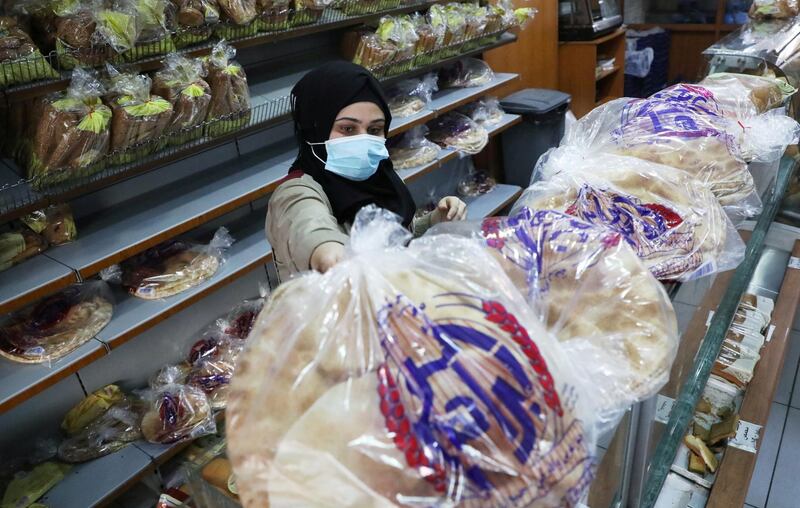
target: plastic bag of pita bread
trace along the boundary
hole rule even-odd
[[[246,340],[255,324],[257,317],[264,305],[264,297],[263,297],[243,301],[230,310],[224,317],[217,320],[217,326],[228,336]],[[264,296],[269,291],[264,289]]]
[[[100,280],[73,285],[59,292],[45,298],[17,312],[4,316],[0,325],[0,356],[13,361],[23,363],[50,363],[71,352],[91,339],[109,323],[114,308],[110,287]]]
[[[607,152],[630,156],[684,170],[710,189],[735,222],[757,214],[761,211],[761,203],[750,174],[732,132],[731,120],[718,115],[709,115],[679,101],[623,98],[609,102],[593,110],[578,121],[565,135],[560,145],[591,149],[594,153]]]
[[[152,443],[169,444],[196,438],[216,432],[216,424],[211,405],[204,391],[197,387],[176,383],[163,385],[157,389],[144,392],[143,397],[148,403],[148,408],[141,420],[141,430],[145,439]]]
[[[104,280],[120,283],[134,296],[145,299],[160,299],[169,297],[187,290],[211,278],[224,262],[224,253],[234,242],[227,229],[221,226],[217,231],[209,244],[203,244],[182,240],[168,240],[121,263],[103,270],[100,275]]]
[[[533,210],[548,209],[561,211],[590,223],[604,226],[620,233],[656,278],[663,280],[687,281],[736,267],[744,256],[744,244],[720,205],[708,189],[699,184],[686,172],[640,159],[607,153],[596,154],[570,147],[563,147],[549,151],[540,159],[535,170],[536,182],[525,191],[514,207],[515,212],[525,206]]]
[[[356,217],[346,259],[324,274],[308,272],[281,285],[270,297],[258,319],[232,381],[226,415],[228,448],[244,507],[336,506],[341,508],[371,506],[457,506],[461,507],[574,506],[586,492],[593,475],[595,410],[587,389],[554,338],[545,330],[495,259],[475,239],[424,237],[403,248],[410,236],[394,215],[369,206]]]
[[[687,84],[676,84],[652,95],[651,99],[677,103],[698,115],[704,115],[719,126],[727,129],[741,157],[747,162],[770,162],[778,160],[784,153],[788,145],[796,143],[800,134],[800,125],[794,118],[788,117],[782,109],[758,113],[750,93],[741,93],[748,89],[737,80],[738,87],[730,83],[724,88]]]
[[[734,73],[713,73],[698,83],[712,92],[724,110],[753,107],[750,111],[754,114],[760,114],[780,106],[798,90],[784,78]]]
[[[476,238],[495,258],[550,333],[557,337],[576,369],[592,380],[592,394],[600,404],[598,410],[605,430],[612,430],[624,412],[633,404],[654,395],[667,381],[679,340],[675,314],[668,295],[619,232],[583,221],[573,216],[551,210],[534,210],[524,207],[509,217],[491,217],[479,222],[442,223],[427,234],[448,234]]]

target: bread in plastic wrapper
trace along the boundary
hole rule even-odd
[[[794,17],[800,14],[800,5],[797,0],[753,0],[748,13],[750,17],[757,20],[772,19],[786,19]]]
[[[289,27],[289,16],[291,9],[291,0],[257,0],[257,9],[258,13],[256,23],[258,31],[263,32],[270,32],[284,30]]]
[[[61,427],[67,435],[72,435],[76,434],[86,427],[93,421],[100,417],[110,408],[124,400],[125,395],[117,385],[111,384],[103,387],[89,394],[67,412],[62,420]]]
[[[775,110],[760,114],[754,111],[749,97],[741,93],[737,93],[730,89],[715,91],[705,86],[679,83],[651,95],[651,99],[666,101],[672,103],[679,103],[695,115],[704,115],[718,127],[726,129],[734,145],[733,153],[737,153],[745,162],[774,162],[782,157],[788,145],[797,143],[800,136],[800,124],[782,110]]]
[[[172,35],[172,30],[168,29],[168,19],[174,19],[174,4],[169,0],[132,0],[135,15],[136,31],[137,35],[134,47],[123,56],[128,60],[134,61],[158,55],[166,54],[176,50]]]
[[[192,363],[192,368],[187,377],[187,384],[199,388],[206,394],[213,409],[221,409],[226,406],[228,397],[230,380],[234,373],[237,359],[246,345],[241,339],[226,337],[221,337],[215,346],[204,351],[202,355],[198,355]]]
[[[439,81],[442,89],[449,88],[459,88],[483,86],[491,82],[494,78],[494,74],[489,64],[482,60],[474,58],[464,58],[440,70],[439,75]]]
[[[217,0],[221,9],[223,19],[240,26],[250,24],[256,17],[258,13],[256,4],[256,0]]]
[[[477,123],[486,127],[496,124],[503,120],[505,113],[501,107],[499,100],[495,97],[486,97],[482,99],[468,104],[459,108],[459,112],[469,117]]]
[[[126,397],[113,405],[105,412],[90,422],[81,430],[63,441],[58,448],[58,459],[68,463],[81,463],[104,456],[119,450],[142,437],[139,423],[141,418],[140,409],[134,400]]]
[[[48,245],[44,238],[33,231],[26,227],[14,227],[7,231],[0,232],[0,271],[5,270],[26,260],[46,250]]]
[[[122,284],[132,296],[149,300],[166,298],[187,290],[207,280],[214,275],[224,261],[224,252],[235,242],[225,227],[220,227],[209,244],[205,245],[181,240],[172,240],[165,242],[132,257],[120,264],[104,269],[101,273],[101,278]]]
[[[141,428],[144,438],[151,443],[169,444],[196,438],[216,432],[216,424],[211,407],[205,393],[201,389],[191,386],[180,384],[170,384],[148,392],[144,394],[143,398],[148,401],[148,408],[141,420]]]
[[[421,78],[405,80],[392,87],[387,94],[389,98],[388,101],[393,118],[405,118],[420,112],[431,102],[433,94],[438,91],[437,78],[436,73],[429,73]]]
[[[169,144],[179,145],[201,137],[203,133],[203,124],[206,118],[212,98],[210,85],[202,78],[205,73],[201,61],[190,59],[176,53],[170,53],[164,60],[164,68],[155,74],[153,82],[153,93],[163,98],[172,104],[173,110],[172,116],[165,130],[165,134],[169,137]]]
[[[17,19],[13,17],[1,17],[0,22],[0,86],[5,87],[21,83],[25,83],[42,79],[55,79],[60,76],[43,55],[28,33],[19,25]]]
[[[758,214],[761,209],[761,202],[747,167],[730,132],[730,120],[720,116],[708,115],[678,101],[624,98],[609,102],[593,110],[580,119],[575,126],[566,133],[561,144],[599,152],[608,152],[626,155],[684,170],[710,189],[732,217],[737,221]]]
[[[537,162],[536,177],[541,179],[526,189],[514,207],[514,212],[521,208],[558,210],[592,223],[620,232],[655,277],[661,280],[687,281],[736,267],[744,255],[744,244],[712,194],[703,186],[696,183],[688,173],[640,159],[607,153],[597,154],[568,147],[562,147],[548,152]]]
[[[209,38],[212,31],[212,27],[220,22],[220,6],[216,0],[171,0],[176,10],[175,19],[178,25],[174,37],[174,44],[179,48],[203,42]]]
[[[424,137],[428,131],[427,126],[421,125],[413,128],[397,137],[390,139],[387,143],[391,161],[395,170],[403,170],[422,166],[437,160],[441,151],[441,147]]]
[[[243,340],[248,338],[255,324],[257,317],[264,305],[264,298],[258,298],[243,301],[232,309],[222,318],[218,319],[216,323],[225,335]]]
[[[99,98],[105,93],[105,88],[93,74],[81,69],[75,69],[72,74],[72,79],[66,91],[54,94],[44,99],[32,146],[29,168],[29,176],[36,179],[36,183],[43,185],[93,173],[102,167],[104,156],[108,153],[111,136],[112,112]]]
[[[119,164],[131,162],[146,156],[162,147],[161,137],[173,117],[173,107],[170,102],[159,96],[151,93],[151,80],[147,75],[121,73],[109,65],[109,73],[112,77],[112,97],[108,104],[113,111],[111,145],[113,163]]]
[[[235,49],[221,40],[212,50],[208,63],[208,73],[207,80],[211,88],[212,99],[208,112],[208,120],[207,135],[214,137],[231,133],[244,127],[250,119],[250,100],[249,89],[245,72],[241,65],[234,61]]]
[[[552,336],[543,328],[495,260],[473,239],[424,237],[403,248],[410,235],[393,215],[372,206],[361,210],[355,221],[346,259],[323,275],[312,271],[285,283],[272,294],[258,320],[233,379],[227,412],[228,449],[244,506],[338,506],[575,506],[592,481],[595,410],[582,382]]]
[[[436,226],[429,234],[447,234],[478,238],[499,263],[550,333],[558,338],[576,368],[592,381],[592,394],[599,403],[598,412],[606,430],[612,429],[623,412],[633,404],[654,395],[668,379],[679,341],[676,317],[668,295],[619,233],[600,225],[593,225],[572,216],[552,210],[533,210],[523,207],[509,217],[491,217],[479,222],[444,223]]]
[[[457,186],[457,194],[466,198],[476,197],[490,192],[496,187],[497,183],[495,179],[486,172],[475,168],[472,159],[468,158],[463,160],[460,166],[460,180]]]
[[[736,110],[743,107],[742,103],[746,101],[752,104],[752,114],[760,114],[782,105],[786,99],[792,96],[797,90],[784,79],[773,77],[733,73],[715,73],[705,77],[699,84],[712,92],[724,110]]]
[[[22,217],[20,221],[26,226],[36,233],[42,236],[47,243],[52,246],[56,246],[66,244],[74,241],[77,237],[77,231],[74,219],[69,205],[65,204],[59,204],[57,205],[51,205],[46,208],[32,212]]]
[[[488,143],[488,132],[485,128],[466,116],[456,112],[449,112],[428,122],[429,133],[427,138],[445,148],[450,148],[469,155],[474,155],[481,152]]]
[[[0,329],[0,356],[16,362],[25,363],[47,363],[54,361],[71,352],[92,338],[107,325],[111,318],[113,310],[111,291],[107,284],[101,281],[94,281],[74,285],[8,316]]]

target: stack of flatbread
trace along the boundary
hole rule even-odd
[[[308,274],[280,286],[262,312],[232,382],[227,414],[228,450],[236,475],[240,496],[245,506],[304,507],[430,506],[444,504],[470,507],[567,505],[576,503],[591,481],[592,414],[565,357],[529,310],[496,262],[478,243],[467,239],[434,237],[418,240],[407,250],[381,250],[353,257],[323,275]]]
[[[109,287],[103,282],[98,281],[74,285],[31,306],[10,317],[0,330],[0,356],[22,363],[39,363],[57,360],[82,345],[93,337],[108,324],[112,315],[113,308]]]
[[[152,394],[150,406],[141,421],[141,432],[149,442],[166,444],[173,443],[197,437],[214,431],[216,427],[210,404],[204,392],[198,388],[186,385],[172,384],[161,388]]]
[[[545,209],[562,211],[592,224],[605,226],[620,233],[656,278],[663,280],[688,280],[737,265],[745,249],[741,239],[735,234],[723,210],[706,188],[696,184],[688,173],[669,167],[651,163],[635,158],[604,153],[588,155],[583,152],[566,147],[552,151],[537,169],[544,178],[527,189],[515,206],[515,211],[524,206],[534,210]]]

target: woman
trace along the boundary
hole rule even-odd
[[[266,224],[267,236],[273,248],[279,275],[284,280],[294,273],[311,269],[324,272],[342,260],[350,226],[359,210],[370,203],[389,210],[401,217],[403,224],[419,237],[432,225],[443,221],[464,220],[467,206],[457,197],[446,197],[439,202],[435,211],[415,220],[415,203],[401,178],[395,173],[385,145],[391,119],[389,108],[379,83],[366,69],[351,63],[333,62],[321,66],[303,77],[292,90],[293,114],[299,153],[287,176],[270,198]]]

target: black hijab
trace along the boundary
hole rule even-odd
[[[299,154],[290,171],[299,170],[308,175],[321,185],[331,203],[333,212],[339,223],[352,223],[355,216],[362,207],[371,203],[400,215],[404,226],[409,227],[413,219],[415,208],[413,198],[402,180],[396,173],[389,159],[382,161],[375,174],[365,181],[353,181],[325,170],[324,165],[314,154],[326,161],[327,156],[324,145],[313,145],[314,153],[308,143],[321,143],[327,141],[337,115],[343,108],[358,102],[372,102],[381,108],[385,116],[385,133],[388,137],[391,114],[380,84],[366,68],[347,62],[340,61],[323,64],[307,74],[296,84],[291,93],[292,109],[296,136],[299,144]]]

